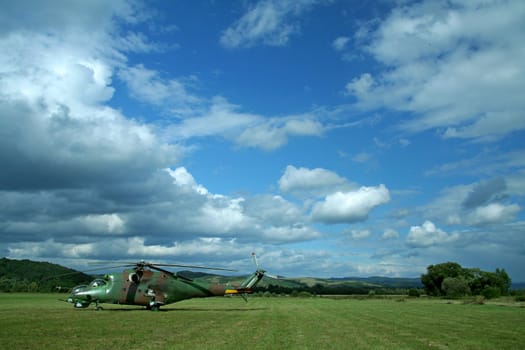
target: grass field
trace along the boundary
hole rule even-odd
[[[517,306],[479,305],[458,303],[450,304],[442,300],[407,299],[403,301],[372,299],[368,300],[315,298],[251,298],[247,304],[240,298],[194,299],[166,306],[162,312],[153,312],[134,307],[106,305],[104,311],[96,311],[92,308],[75,311],[71,305],[57,300],[61,295],[29,294],[0,294],[0,349],[112,349],[304,349],[522,349],[525,345],[525,308]]]

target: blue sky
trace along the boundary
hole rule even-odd
[[[525,4],[521,1],[269,1],[100,1],[3,2],[0,17],[0,209],[0,256],[50,261],[81,269],[98,260],[144,260],[210,265],[251,271],[250,252],[257,252],[261,264],[274,274],[290,276],[420,276],[428,265],[449,261],[490,271],[504,267],[514,281],[524,281],[525,245],[524,197],[525,193],[525,98]]]

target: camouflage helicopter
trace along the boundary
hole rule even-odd
[[[265,276],[265,271],[259,268],[255,254],[251,254],[257,269],[237,287],[232,287],[228,285],[213,284],[202,281],[197,281],[179,274],[167,270],[161,267],[178,267],[228,271],[236,271],[222,268],[173,264],[155,264],[143,261],[135,263],[128,263],[113,267],[132,267],[118,274],[106,274],[101,278],[97,278],[88,285],[81,285],[74,287],[67,301],[73,304],[75,308],[86,308],[94,302],[97,310],[102,309],[99,304],[104,303],[135,305],[145,306],[148,310],[157,311],[161,306],[187,299],[229,295],[241,295],[246,301],[246,294],[251,293],[253,287]]]

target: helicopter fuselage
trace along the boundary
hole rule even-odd
[[[110,274],[106,275],[102,278],[97,278],[88,285],[75,287],[69,299],[68,300],[81,308],[89,306],[92,302],[101,303],[123,304],[132,305],[140,305],[150,307],[173,303],[182,300],[192,298],[224,295],[227,288],[221,285],[213,285],[205,283],[201,281],[197,282],[190,279],[178,277],[174,278],[162,272],[158,272],[147,270],[142,271],[126,270],[119,274]]]
[[[166,273],[162,271],[146,270],[126,270],[118,274],[108,274],[103,277],[94,280],[88,285],[76,286],[67,300],[77,308],[86,308],[92,303],[96,303],[97,309],[99,303],[104,303],[134,305],[140,305],[155,310],[164,305],[187,299],[226,295],[230,294],[249,293],[251,288],[262,278],[264,271],[258,271],[248,278],[247,282],[241,283],[241,289],[236,289],[230,286],[206,283],[205,281],[198,281],[175,274]]]

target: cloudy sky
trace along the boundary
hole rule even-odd
[[[146,260],[237,268],[242,274],[251,271],[250,253],[255,250],[263,267],[275,274],[290,276],[420,276],[428,265],[449,261],[490,271],[504,267],[514,281],[525,281],[525,3],[521,1],[354,1],[350,0],[134,1],[0,1],[0,256],[55,262],[81,269],[98,260]]]

